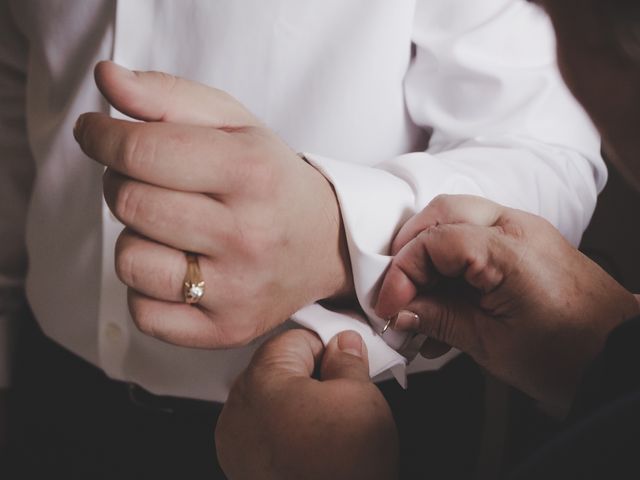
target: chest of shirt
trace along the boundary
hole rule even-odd
[[[108,41],[112,59],[132,69],[165,71],[220,88],[237,98],[295,148],[315,151],[330,156],[371,163],[401,152],[409,146],[403,87],[404,78],[411,61],[412,27],[415,15],[415,0],[361,0],[341,1],[253,0],[183,1],[161,0],[114,1],[102,0],[28,0],[14,3],[17,20],[30,41],[29,91],[33,115],[41,120],[32,124],[33,139],[38,141],[38,127],[46,124],[48,134],[57,114],[70,110],[69,105],[78,95],[77,90]],[[369,138],[368,142],[362,141],[373,132],[383,132],[388,135]]]

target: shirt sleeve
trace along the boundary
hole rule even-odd
[[[389,248],[394,235],[405,221],[423,208],[438,194],[475,194],[509,206],[543,216],[556,226],[574,245],[578,244],[594,210],[597,195],[606,182],[606,168],[600,156],[600,141],[593,125],[564,85],[556,66],[554,34],[545,14],[535,6],[516,0],[450,0],[446,1],[418,1],[413,34],[415,54],[405,81],[407,109],[413,121],[431,135],[427,151],[407,153],[372,167],[349,163],[347,159],[328,159],[306,152],[307,159],[331,181],[337,194],[346,231],[358,299],[374,330],[380,332],[386,323],[375,316],[372,308],[380,279],[389,263]],[[408,340],[403,334],[387,330],[383,339],[396,350]]]
[[[0,237],[1,241],[0,254],[0,389],[9,386],[12,327],[24,303],[24,282],[27,266],[27,259],[25,243],[25,229],[26,215],[34,174],[34,166],[28,143],[26,124],[26,69],[28,50],[27,42],[14,22],[9,0],[0,0]]]

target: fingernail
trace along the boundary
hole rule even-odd
[[[120,73],[126,76],[134,76],[134,71],[133,71],[122,65],[114,62],[111,62],[111,63],[115,69],[119,71],[119,73]]]
[[[353,331],[344,331],[339,334],[337,342],[339,350],[345,353],[353,355],[359,358],[363,357],[363,347],[362,340],[359,334]]]
[[[406,310],[402,310],[392,319],[391,324],[391,329],[399,331],[415,331],[419,329],[420,323],[420,317],[416,313]]]

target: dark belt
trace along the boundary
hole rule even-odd
[[[46,365],[59,380],[55,387],[70,389],[81,388],[83,384],[100,385],[112,400],[121,404],[128,403],[138,409],[170,415],[175,414],[183,414],[191,416],[218,414],[223,404],[208,401],[170,396],[156,395],[135,384],[111,379],[106,376],[100,369],[74,354],[47,337],[42,331],[29,308],[25,307],[19,326],[18,356],[20,360],[15,363],[18,369],[15,373],[18,381],[22,378],[31,378],[46,377],[48,373],[42,373],[42,364]]]
[[[129,401],[136,407],[169,415],[186,413],[191,414],[209,414],[213,411],[218,411],[222,409],[222,404],[215,402],[193,399],[169,396],[154,395],[136,384],[130,383],[123,383],[123,388],[126,388]]]

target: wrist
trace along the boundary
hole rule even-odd
[[[334,259],[326,273],[327,284],[326,293],[322,296],[321,300],[340,303],[349,302],[355,299],[355,288],[353,278],[352,269],[346,234],[336,194],[332,184],[323,176],[324,181],[330,193],[330,195],[327,206],[328,217],[330,221],[329,231],[331,232],[330,239],[331,251],[328,258]]]
[[[312,242],[319,248],[314,254],[317,271],[311,273],[318,276],[320,283],[317,288],[314,300],[341,304],[355,300],[355,290],[346,234],[337,196],[333,185],[323,174],[307,161],[303,154],[298,154],[305,162],[305,166],[310,172],[320,194],[317,198],[322,200],[316,203],[320,207],[317,213],[316,220],[320,220],[321,225],[317,231],[322,239],[319,243]]]

